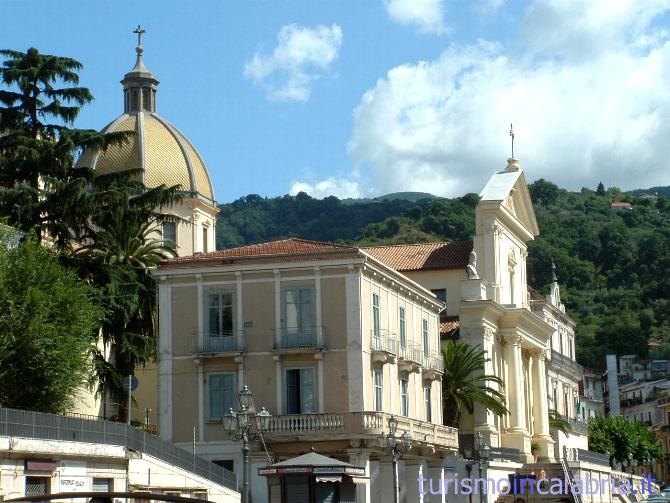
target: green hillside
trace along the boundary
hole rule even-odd
[[[655,201],[622,194],[616,189],[572,193],[542,179],[530,185],[541,234],[529,247],[528,277],[531,285],[546,294],[550,277],[550,265],[552,257],[557,266],[564,301],[569,312],[578,322],[577,345],[579,361],[590,366],[599,366],[606,353],[626,354],[633,353],[655,357],[670,357],[670,203],[664,196]],[[346,242],[358,244],[378,244],[470,239],[474,232],[474,208],[479,198],[475,193],[452,199],[420,198],[414,202],[395,198],[344,202],[334,197],[318,200],[303,193],[294,196],[267,198],[251,195],[221,206],[217,230],[218,247],[227,247],[293,236],[317,240]],[[633,203],[633,209],[618,213],[611,210],[610,201],[623,199]]]

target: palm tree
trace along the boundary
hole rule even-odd
[[[176,255],[171,245],[160,239],[158,226],[169,217],[157,210],[166,208],[182,199],[177,187],[159,187],[147,190],[134,177],[134,170],[110,175],[101,175],[95,178],[89,196],[82,204],[91,206],[92,218],[80,235],[84,245],[72,251],[72,258],[82,275],[102,291],[101,300],[105,306],[106,315],[101,330],[103,343],[111,350],[111,358],[107,358],[98,350],[94,356],[98,394],[111,396],[123,404],[122,377],[133,374],[135,369],[154,359],[156,352],[156,288],[150,272],[164,260]]]
[[[451,340],[442,351],[444,362],[443,389],[444,424],[457,428],[463,409],[472,415],[474,408],[474,404],[478,403],[496,415],[500,416],[510,413],[505,405],[504,395],[498,390],[490,386],[493,384],[498,386],[501,391],[504,387],[504,382],[497,376],[484,374],[485,363],[490,361],[483,349],[465,342],[457,344]]]

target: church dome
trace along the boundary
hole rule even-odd
[[[204,162],[192,143],[176,127],[156,113],[156,95],[158,80],[144,65],[141,38],[142,30],[138,32],[137,60],[135,66],[122,80],[124,91],[124,113],[104,128],[103,132],[114,132],[131,131],[135,134],[120,145],[112,145],[105,151],[86,150],[79,160],[78,165],[90,167],[99,173],[104,174],[139,168],[144,185],[149,188],[154,188],[162,184],[168,186],[179,185],[182,192],[188,197],[203,200],[211,205],[215,205],[213,188],[209,174]]]

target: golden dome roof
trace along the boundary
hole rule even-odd
[[[147,188],[154,188],[163,184],[167,186],[179,185],[181,190],[191,197],[202,199],[215,206],[213,186],[206,167],[202,159],[190,141],[174,126],[156,113],[156,94],[159,81],[143,64],[143,48],[141,44],[141,36],[144,31],[138,26],[137,60],[133,69],[127,73],[122,81],[124,92],[124,114],[104,128],[103,132],[117,132],[128,131],[136,133],[121,145],[112,145],[105,151],[84,151],[77,164],[91,168],[102,174],[140,168],[142,172],[142,181]]]
[[[177,128],[155,113],[143,112],[123,114],[102,130],[105,132],[131,131],[135,133],[131,138],[120,145],[113,145],[103,152],[85,152],[79,161],[80,165],[89,167],[102,174],[117,172],[130,169],[142,168],[142,181],[147,188],[154,188],[162,184],[169,186],[179,185],[182,191],[199,195],[213,203],[214,193],[211,181],[204,162],[192,144]]]

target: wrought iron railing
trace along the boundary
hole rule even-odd
[[[572,359],[552,349],[551,352],[551,364],[556,368],[558,368],[570,373],[578,379],[582,379],[584,371],[582,366]]]
[[[0,436],[18,437],[49,440],[81,442],[121,446],[149,455],[167,463],[191,472],[220,485],[237,491],[237,479],[234,473],[213,463],[152,435],[122,423],[106,421],[100,421],[5,408],[0,408]]]
[[[397,335],[391,331],[384,329],[373,330],[371,332],[371,348],[376,351],[383,351],[394,355],[398,355],[399,343]]]
[[[423,368],[434,370],[442,373],[444,372],[444,362],[443,357],[441,353],[436,351],[431,351],[427,353],[424,350],[423,355]]]
[[[423,360],[423,356],[422,354],[421,347],[417,344],[410,342],[405,343],[404,345],[400,342],[398,355],[400,359],[406,360],[414,363],[421,364]]]
[[[243,330],[237,331],[226,331],[218,333],[206,333],[201,336],[193,336],[192,341],[192,352],[198,354],[236,353],[245,352],[245,334]]]
[[[275,329],[275,335],[272,340],[272,345],[273,349],[322,349],[326,347],[326,340],[324,327],[314,326],[315,327],[293,328],[281,328],[278,333]]]

